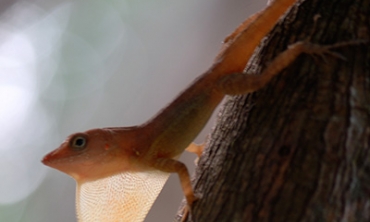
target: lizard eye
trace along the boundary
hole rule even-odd
[[[78,151],[82,150],[86,147],[87,143],[87,140],[85,136],[81,135],[78,135],[74,137],[71,141],[71,142],[70,146],[74,149]]]

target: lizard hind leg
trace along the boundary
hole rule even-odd
[[[269,83],[272,78],[278,74],[284,69],[294,62],[295,60],[300,54],[305,53],[314,56],[316,55],[323,58],[328,55],[337,58],[346,60],[342,55],[331,50],[338,48],[353,45],[363,44],[368,42],[368,40],[352,40],[350,41],[345,41],[330,45],[325,45],[315,44],[305,41],[297,42],[291,45],[284,51],[274,58],[270,64],[265,68],[261,74],[257,75],[253,74],[239,73],[235,73],[221,77],[218,81],[216,86],[216,90],[228,95],[235,95],[249,93],[256,91],[260,89]]]

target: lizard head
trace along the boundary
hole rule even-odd
[[[107,129],[95,129],[80,133],[76,133],[71,135],[56,149],[48,154],[42,159],[42,163],[50,167],[54,168],[67,174],[74,178],[77,181],[84,181],[93,180],[112,175],[129,167],[130,163],[130,155],[133,151],[129,147],[126,149],[117,145],[117,141],[115,141],[114,131]]]

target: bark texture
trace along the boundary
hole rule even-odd
[[[321,58],[302,54],[292,65],[270,82],[268,86],[256,93],[243,96],[230,97],[220,114],[217,126],[212,133],[206,149],[199,162],[195,180],[195,191],[201,198],[194,205],[192,216],[187,221],[340,221],[370,221],[370,53],[369,44],[344,47],[335,51],[346,57],[346,61],[331,57]],[[348,40],[369,38],[370,22],[370,0],[308,0],[298,2],[264,41],[247,68],[247,72],[259,72],[280,52],[290,44],[306,38],[312,33],[311,43],[330,44]],[[321,16],[314,31],[313,18],[317,13]]]

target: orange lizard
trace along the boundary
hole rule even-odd
[[[205,125],[213,111],[225,95],[243,94],[253,92],[263,87],[276,75],[290,64],[302,53],[322,55],[326,53],[335,54],[329,50],[344,45],[320,46],[305,42],[299,42],[292,45],[285,51],[278,55],[260,75],[251,75],[242,73],[254,50],[276,23],[282,14],[295,3],[295,0],[276,0],[262,11],[249,18],[233,33],[227,38],[220,53],[216,58],[214,64],[202,75],[198,78],[172,102],[149,121],[139,126],[94,129],[81,133],[72,134],[55,150],[44,157],[42,162],[46,165],[61,171],[73,177],[77,183],[76,205],[79,221],[142,221],[145,217],[168,177],[169,173],[177,173],[190,211],[195,198],[186,166],[176,159],[185,150]]]

